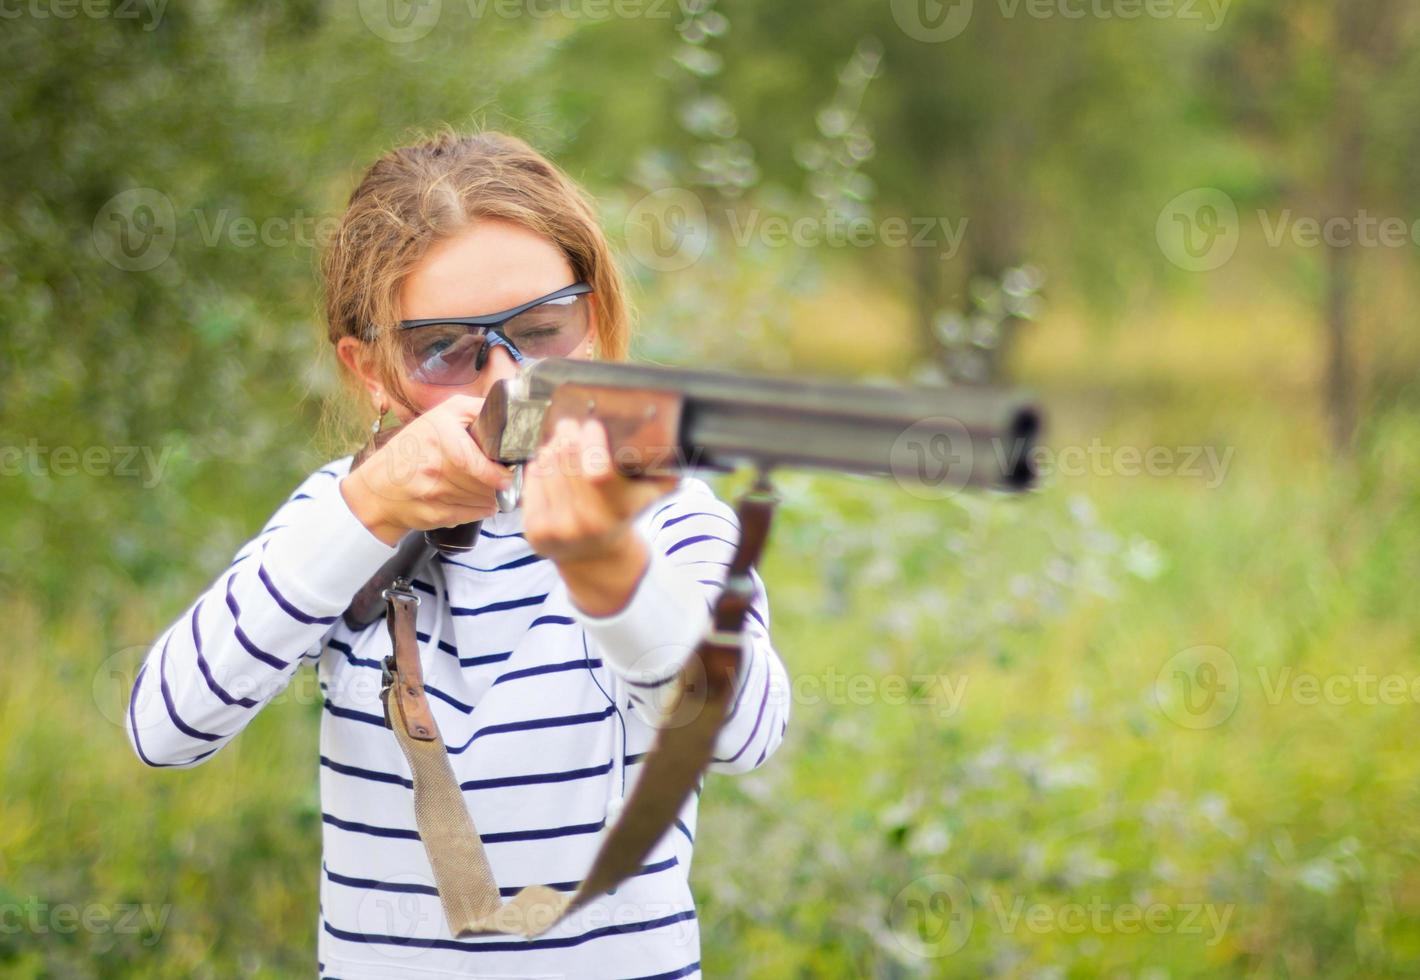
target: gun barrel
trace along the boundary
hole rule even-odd
[[[1041,425],[1038,408],[1020,393],[987,388],[959,387],[895,387],[690,370],[614,362],[549,359],[532,364],[526,370],[526,392],[531,399],[549,399],[562,384],[659,393],[680,400],[679,451],[687,465],[723,469],[744,465],[799,467],[884,476],[922,485],[1022,490],[1034,483],[1031,450]]]

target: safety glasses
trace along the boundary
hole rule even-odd
[[[409,320],[399,323],[399,338],[409,376],[416,382],[435,385],[467,385],[476,379],[495,347],[504,347],[518,364],[529,358],[562,357],[570,355],[587,337],[590,325],[589,295],[594,290],[588,283],[578,282],[508,310],[481,316]]]

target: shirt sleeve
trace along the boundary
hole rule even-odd
[[[721,589],[740,534],[736,513],[699,480],[687,477],[669,499],[654,507],[636,523],[647,543],[650,556],[646,572],[626,606],[611,617],[594,617],[578,612],[578,620],[606,663],[628,684],[633,711],[651,726],[662,723],[664,703],[681,668],[709,627],[711,608]],[[756,768],[776,750],[786,732],[789,713],[787,672],[770,639],[767,594],[757,571],[751,573],[755,591],[745,624],[743,657],[729,715],[720,733],[711,769],[723,772],[743,772]]]
[[[351,463],[346,457],[316,471],[286,500],[259,534],[240,549],[232,563],[152,645],[135,680],[127,713],[127,734],[137,756],[148,766],[186,768],[204,761],[232,740],[267,702],[285,688],[303,661],[317,658],[325,638],[355,593],[396,550],[377,539],[351,512],[338,487]]]

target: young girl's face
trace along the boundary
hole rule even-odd
[[[483,219],[467,231],[434,247],[404,282],[400,296],[401,320],[480,316],[508,310],[574,283],[577,279],[565,255],[556,245],[517,224],[497,219]],[[391,407],[403,424],[457,393],[484,397],[496,382],[515,374],[518,366],[507,350],[496,346],[489,354],[486,365],[470,384],[462,386],[431,385],[406,377],[405,386],[415,411],[398,403]],[[589,338],[568,356],[579,358],[591,357],[595,334],[595,295],[583,298],[591,303]]]

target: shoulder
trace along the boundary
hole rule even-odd
[[[352,456],[346,456],[328,462],[318,467],[303,478],[287,496],[266,523],[263,532],[273,530],[290,523],[305,514],[323,510],[323,504],[329,503],[338,492],[340,480],[349,473]]]
[[[300,482],[287,499],[286,503],[322,496],[328,493],[349,473],[353,456],[348,455],[325,463],[310,473]]]

